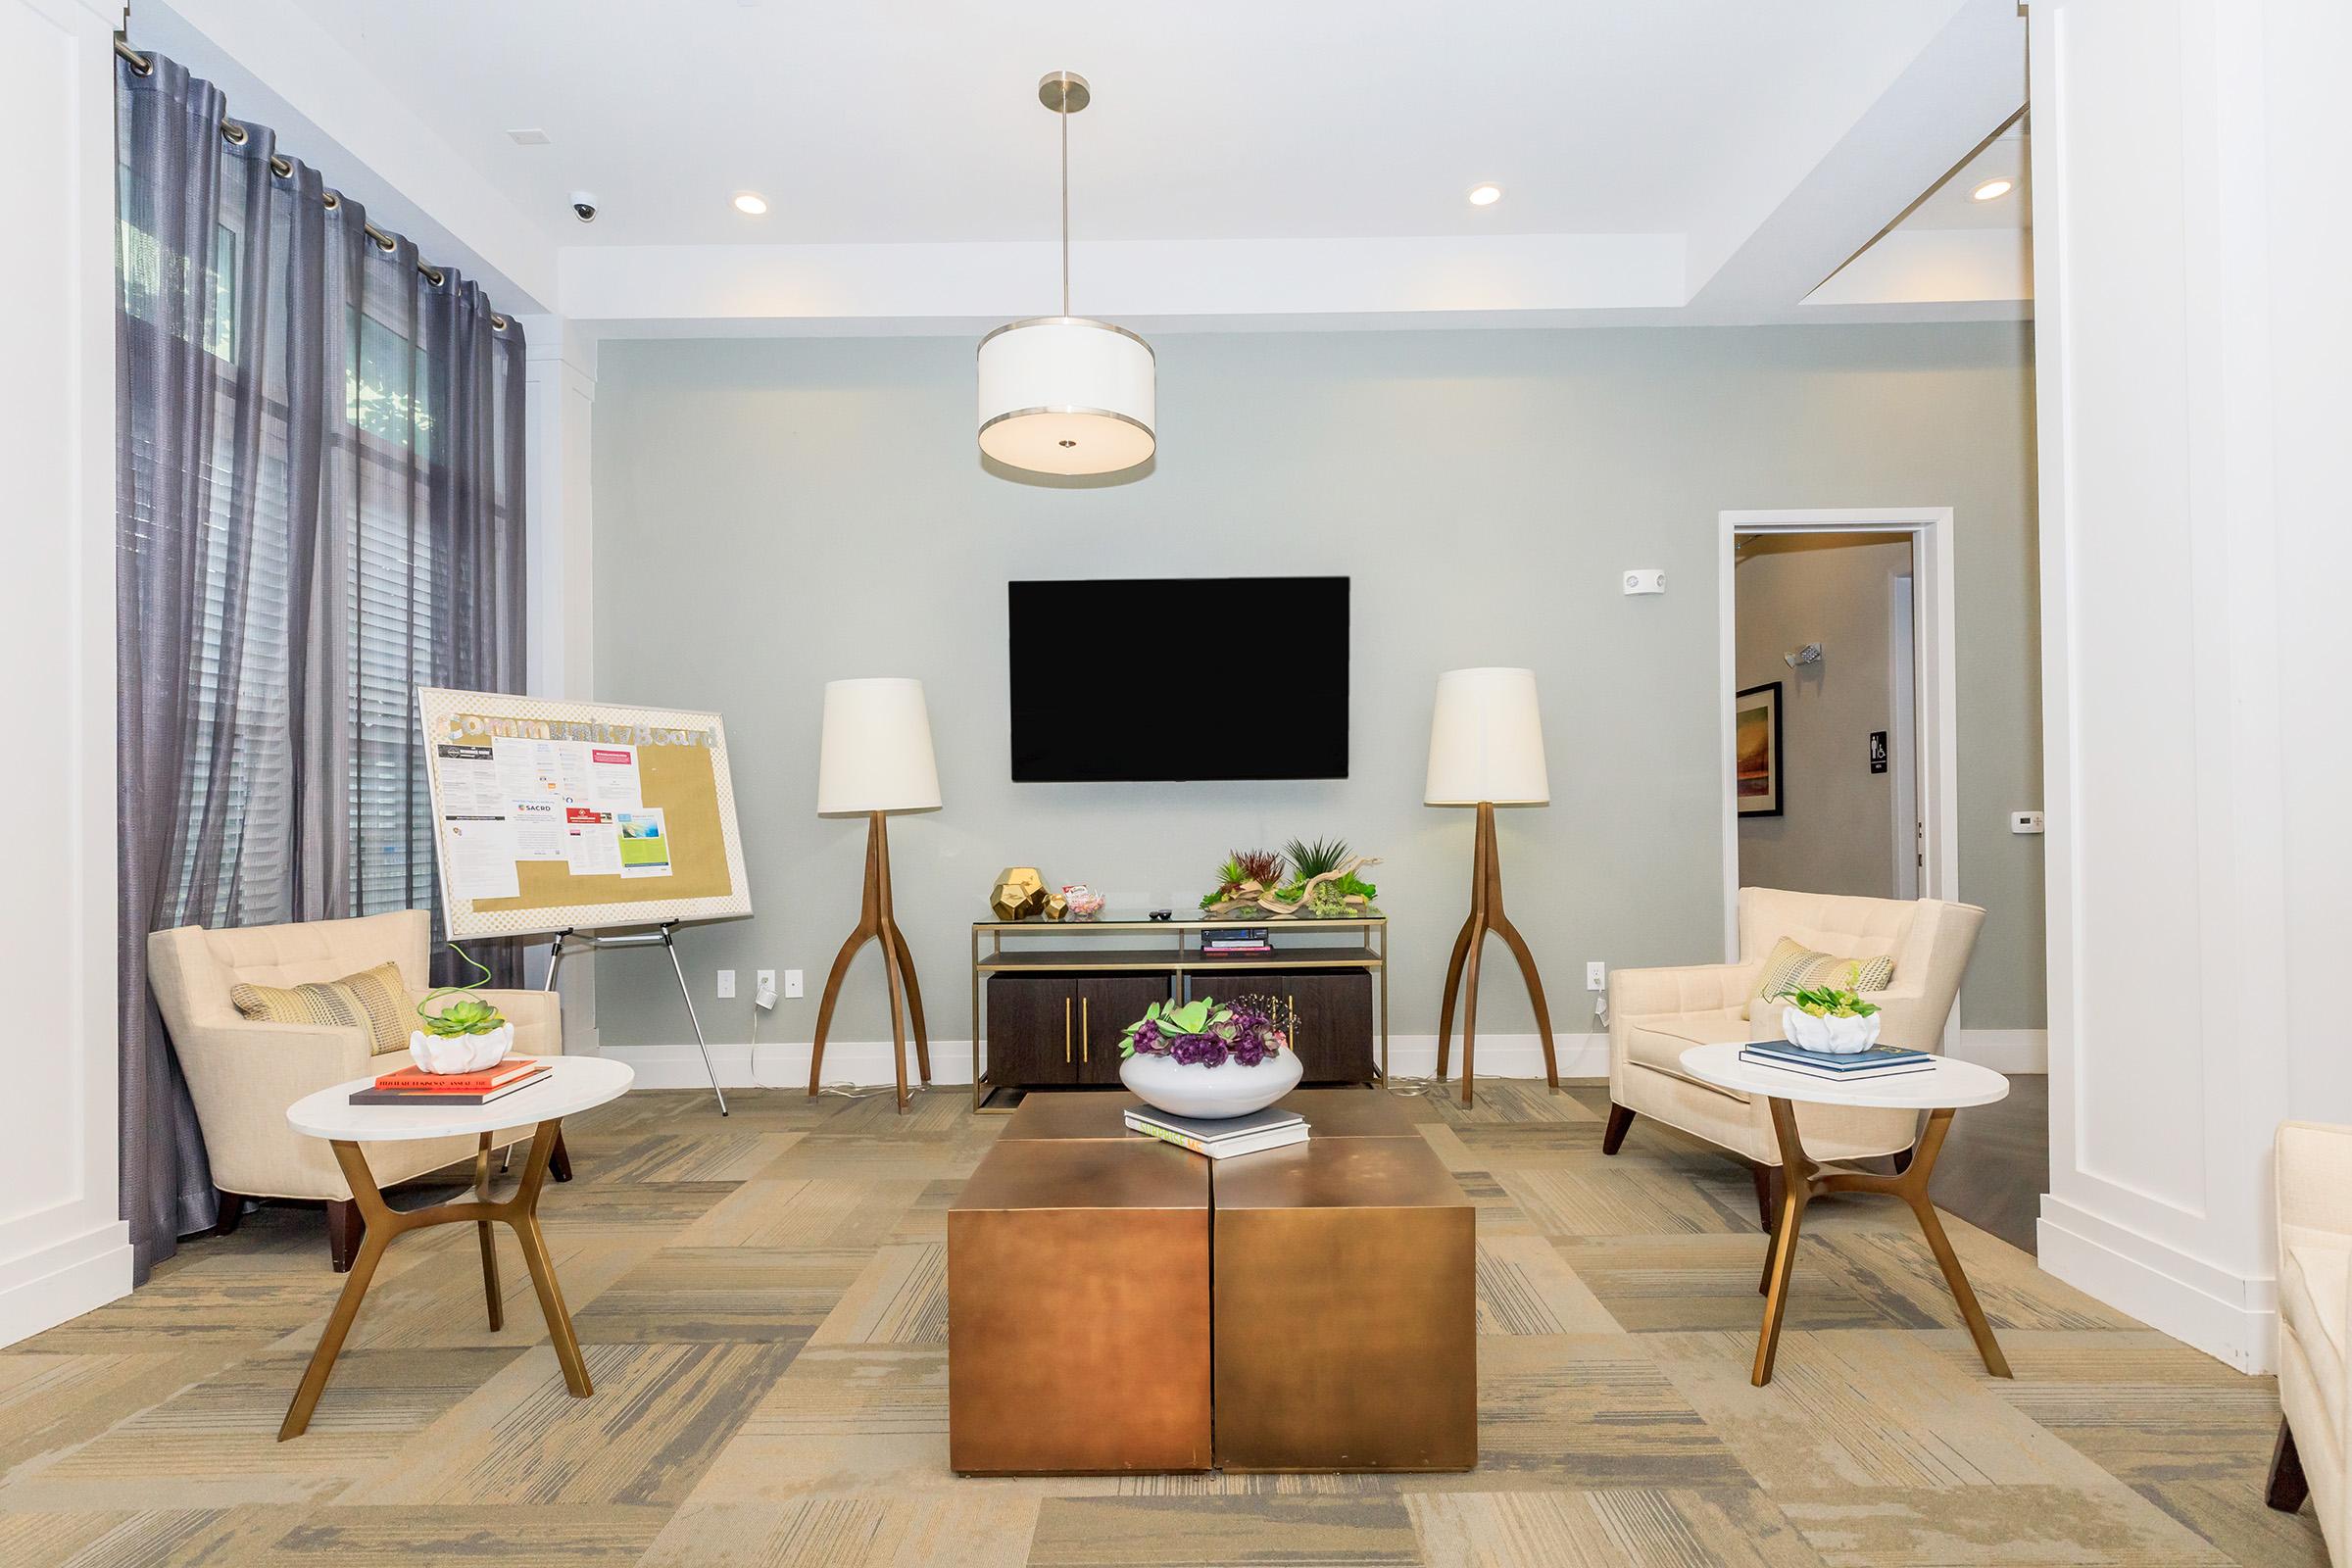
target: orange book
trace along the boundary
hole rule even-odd
[[[430,1074],[414,1064],[376,1078],[375,1088],[401,1091],[477,1094],[509,1084],[546,1069],[533,1058],[510,1058],[479,1072],[457,1074]]]

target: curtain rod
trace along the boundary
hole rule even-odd
[[[121,33],[114,36],[114,53],[142,76],[152,74],[153,62],[131,48]],[[397,248],[396,238],[363,220],[364,232],[384,251],[391,252]],[[244,145],[248,133],[242,124],[224,118],[220,123],[223,137],[233,145]],[[416,270],[436,287],[444,285],[446,273],[418,259]],[[294,168],[288,160],[273,155],[269,161],[272,173],[281,178],[291,177]],[[509,325],[508,318],[493,311],[489,318],[493,330],[504,331]],[[324,207],[333,211],[341,204],[338,193],[330,189],[323,192]]]

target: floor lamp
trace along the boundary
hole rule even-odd
[[[926,1026],[914,968],[906,940],[895,921],[886,824],[888,813],[938,809],[942,805],[921,682],[907,677],[828,681],[824,696],[817,810],[823,816],[861,815],[867,818],[868,832],[861,907],[858,923],[839,951],[823,989],[812,1046],[808,1095],[818,1095],[824,1047],[842,984],[858,952],[869,939],[880,942],[891,1012],[899,1112],[909,1105],[906,1060],[906,1021],[910,1014],[919,1078],[926,1087],[931,1079]]]
[[[1500,935],[1515,956],[1528,989],[1542,1040],[1549,1088],[1558,1090],[1556,1055],[1544,994],[1530,947],[1503,911],[1494,813],[1496,805],[1548,805],[1547,777],[1534,672],[1530,669],[1490,667],[1446,671],[1438,682],[1426,776],[1425,805],[1476,807],[1476,826],[1470,912],[1451,951],[1443,996],[1436,1076],[1446,1077],[1453,1013],[1458,995],[1463,1001],[1462,1103],[1470,1105],[1481,953],[1487,934]]]

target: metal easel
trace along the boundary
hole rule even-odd
[[[555,934],[548,972],[542,990],[551,992],[555,989],[557,974],[568,944],[579,944],[591,949],[660,946],[668,953],[721,1115],[729,1115],[728,1106],[714,1072],[672,936],[677,921],[664,921],[657,932],[615,936],[585,934],[569,928]]]

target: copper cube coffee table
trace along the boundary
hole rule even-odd
[[[1208,1162],[1178,1148],[1130,1135],[1123,1142],[1090,1139],[1022,1141],[991,1149],[948,1214],[950,1467],[969,1474],[1079,1474],[1202,1470],[1211,1464]]]
[[[1469,1469],[1476,1465],[1475,1210],[1392,1097],[1374,1089],[1299,1090],[1281,1103],[1305,1115],[1313,1132],[1305,1145],[1214,1162],[1127,1131],[1122,1113],[1140,1102],[1124,1092],[1031,1094],[1015,1113],[949,1213],[951,1467],[965,1474],[1095,1473],[1220,1468],[1280,1471]]]

